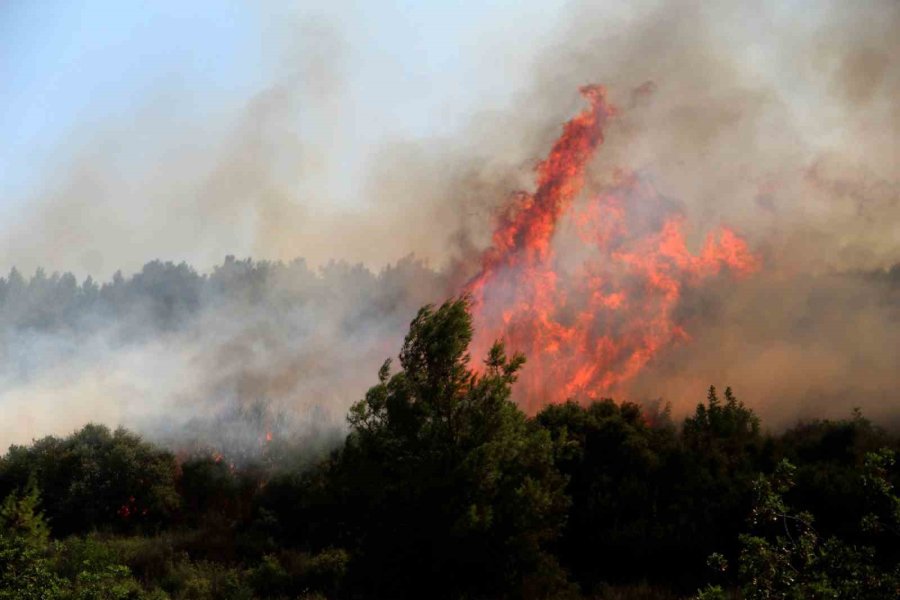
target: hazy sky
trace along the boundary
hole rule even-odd
[[[726,221],[761,237],[792,220],[840,236],[832,250],[854,249],[838,266],[884,267],[894,263],[892,232],[885,217],[845,226],[856,205],[843,184],[839,199],[816,194],[794,215],[804,195],[784,185],[777,219],[754,204],[759,187],[837,165],[860,182],[871,176],[887,191],[897,169],[896,136],[896,3],[789,2],[609,1],[384,2],[339,0],[330,2],[0,2],[0,273],[15,265],[29,274],[38,267],[107,279],[118,268],[130,273],[151,259],[186,261],[205,271],[228,254],[290,260],[301,255],[317,265],[333,258],[360,261],[378,268],[412,252],[440,267],[474,229],[489,222],[490,209],[514,190],[529,186],[528,171],[579,104],[576,89],[586,83],[605,83],[627,116],[615,130],[628,140],[628,157],[610,146],[602,159],[650,172],[690,207],[700,231]],[[632,106],[631,91],[650,80],[659,91],[648,108]],[[643,119],[655,114],[638,136],[627,118]]]
[[[253,95],[291,71],[310,52],[321,53],[330,81],[307,84],[340,87],[334,98],[340,104],[342,120],[352,124],[354,135],[340,154],[347,159],[334,177],[335,201],[352,201],[359,169],[372,145],[391,139],[451,132],[475,106],[503,105],[511,88],[509,78],[519,71],[511,62],[525,62],[542,36],[552,32],[562,1],[520,3],[514,0],[466,3],[443,0],[396,2],[317,2],[271,3],[212,1],[125,1],[68,2],[9,0],[0,4],[0,195],[1,216],[11,217],[67,156],[71,140],[111,125],[128,127],[129,121],[152,115],[168,124],[227,122]],[[497,62],[485,70],[485,57]]]

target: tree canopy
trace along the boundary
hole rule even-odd
[[[419,310],[400,349],[398,369],[386,360],[364,397],[349,409],[347,435],[323,456],[320,444],[273,444],[255,461],[238,448],[214,450],[201,446],[177,455],[125,430],[89,425],[64,438],[49,437],[9,449],[0,462],[0,598],[285,599],[445,598],[449,599],[644,598],[892,598],[900,591],[900,505],[896,459],[900,437],[855,413],[844,419],[807,421],[781,433],[766,432],[753,412],[726,387],[723,398],[710,386],[704,401],[679,424],[667,412],[609,399],[549,406],[531,418],[509,400],[525,358],[497,343],[482,357],[471,357],[472,324],[465,297]]]

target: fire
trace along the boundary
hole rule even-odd
[[[490,246],[482,255],[480,271],[465,287],[472,300],[476,334],[472,351],[481,356],[495,339],[504,339],[510,349],[524,352],[529,360],[518,386],[522,407],[533,413],[543,405],[577,398],[590,399],[621,390],[663,347],[689,336],[673,315],[684,288],[725,270],[738,275],[752,273],[760,263],[737,234],[726,228],[710,233],[697,256],[687,250],[685,218],[647,182],[629,171],[618,170],[613,182],[581,201],[587,167],[604,138],[604,128],[617,111],[608,103],[604,87],[591,85],[580,89],[590,105],[568,123],[545,160],[536,167],[536,190],[532,193],[520,192],[499,216]]]

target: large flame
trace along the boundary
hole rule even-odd
[[[480,356],[495,339],[504,339],[510,349],[524,352],[529,360],[517,389],[519,403],[531,413],[546,404],[573,398],[589,399],[616,392],[668,344],[689,337],[673,316],[683,288],[726,268],[740,275],[756,270],[758,262],[741,238],[726,227],[710,234],[698,255],[689,252],[684,235],[685,223],[682,214],[648,184],[629,172],[619,171],[610,185],[576,204],[584,188],[585,172],[603,138],[604,127],[617,110],[607,102],[604,87],[593,85],[580,89],[590,105],[567,124],[545,160],[536,167],[536,191],[518,194],[499,216],[491,246],[482,254],[481,271],[465,287],[472,299],[476,330],[473,351]]]

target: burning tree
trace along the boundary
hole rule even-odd
[[[558,403],[573,397],[593,399],[616,392],[670,342],[686,339],[688,334],[673,315],[683,289],[723,270],[747,275],[758,267],[758,260],[739,236],[726,227],[709,234],[699,254],[692,254],[686,245],[684,216],[648,182],[630,171],[618,170],[611,184],[591,190],[584,202],[577,203],[585,189],[586,171],[604,137],[604,127],[616,114],[602,86],[592,85],[580,89],[590,106],[567,123],[545,160],[536,167],[535,192],[517,194],[501,213],[493,233],[492,245],[482,254],[480,271],[465,287],[474,299],[476,329],[475,349],[485,351],[496,338],[504,338],[512,349],[528,354],[530,362],[519,389],[521,404],[531,414],[547,403]],[[559,251],[561,238],[577,250]]]
[[[466,299],[456,299],[436,308],[424,307],[413,321],[400,354],[401,371],[392,375],[387,361],[379,372],[379,381],[348,415],[352,430],[337,466],[346,515],[356,522],[349,537],[363,589],[390,597],[433,597],[438,589],[441,597],[465,597],[490,591],[500,595],[523,585],[529,588],[528,597],[558,597],[565,578],[543,546],[559,534],[567,506],[563,478],[554,467],[551,438],[510,401],[511,387],[525,358],[520,355],[507,356],[501,343],[492,345],[480,374],[471,368],[468,349],[473,333]]]

